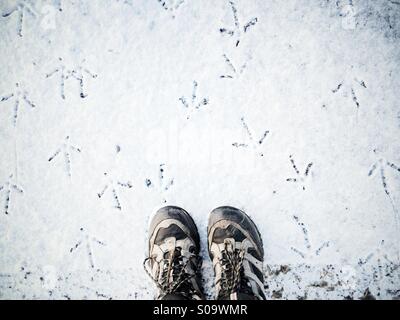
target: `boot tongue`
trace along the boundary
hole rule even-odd
[[[235,240],[232,238],[228,238],[224,239],[225,250],[230,253],[234,253],[235,249]]]
[[[169,252],[173,251],[176,247],[176,238],[174,237],[170,237],[164,240],[166,249],[167,247],[168,252]]]

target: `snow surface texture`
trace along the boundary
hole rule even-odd
[[[400,168],[400,1],[334,0],[269,1],[265,0],[204,1],[186,0],[96,0],[17,0],[0,2],[0,204],[0,298],[125,298],[142,299],[154,297],[154,286],[142,269],[149,218],[156,208],[166,204],[178,205],[189,211],[197,223],[202,238],[205,286],[209,298],[213,295],[211,267],[206,248],[206,229],[208,213],[219,205],[232,205],[244,210],[255,220],[262,234],[265,250],[265,288],[269,298],[396,299],[400,298]]]

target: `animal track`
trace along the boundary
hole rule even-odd
[[[393,209],[393,211],[395,215],[396,227],[400,229],[399,213],[388,187],[386,179],[385,170],[386,168],[390,168],[400,173],[400,167],[393,163],[388,161],[381,158],[377,162],[373,164],[368,174],[369,177],[373,175],[375,171],[379,171],[379,174],[382,185],[386,195],[388,197]]]
[[[381,249],[384,245],[384,240],[381,240],[380,244],[379,245],[374,251],[370,253],[364,258],[359,258],[358,262],[358,266],[362,266],[365,265],[371,261],[374,257],[378,259],[379,261],[382,257],[383,258],[388,262],[390,263],[394,263],[388,258],[387,254],[382,253],[381,250]]]
[[[25,13],[26,13],[30,14],[33,18],[37,16],[36,11],[33,6],[30,0],[20,0],[11,8],[7,11],[2,14],[2,18],[3,16],[5,18],[10,16],[14,13],[18,13],[18,20],[17,24],[18,34],[21,38],[23,35],[23,25]]]
[[[353,86],[350,86],[350,92],[352,100],[354,103],[357,109],[359,109],[360,105],[360,103],[356,94],[356,92]],[[340,82],[337,87],[331,90],[334,94],[340,91],[344,86],[344,82]],[[360,86],[364,88],[368,88],[363,80],[354,79],[354,83],[355,82]],[[348,94],[348,92],[344,92],[345,96],[349,95]]]
[[[162,200],[165,204],[167,201],[165,195],[165,194],[170,188],[174,183],[174,179],[168,179],[166,181],[165,174],[165,164],[160,164],[159,167],[159,175],[158,184],[156,187],[151,180],[152,179],[147,178],[145,182],[147,187],[150,188],[154,186],[155,187],[159,190],[163,199]]]
[[[63,10],[63,0],[56,0],[55,3],[55,7],[56,7],[58,11],[62,12]]]
[[[397,115],[398,123],[399,125],[398,126],[400,127],[400,110]]]
[[[358,266],[363,274],[363,267],[369,265],[372,269],[367,268],[369,276],[372,272],[371,284],[375,284],[378,292],[377,294],[379,297],[381,289],[379,285],[379,281],[400,267],[399,262],[392,261],[387,254],[384,249],[385,241],[381,240],[378,246],[364,258],[360,258],[358,261]]]
[[[193,86],[192,95],[190,100],[189,103],[187,99],[183,96],[179,98],[179,99],[187,111],[187,119],[189,119],[191,114],[196,110],[198,110],[203,106],[207,105],[209,103],[209,99],[208,98],[204,98],[200,99],[197,97],[197,91],[198,83],[195,81],[193,81]]]
[[[15,183],[11,182],[13,181],[13,175],[12,173],[9,177],[9,178],[4,184],[0,186],[0,192],[5,192],[5,197],[6,195],[4,206],[4,212],[7,216],[9,213],[9,208],[11,200],[11,195],[13,191],[15,191],[20,194],[24,193],[23,192],[23,189]]]
[[[175,18],[175,13],[184,2],[186,0],[157,0],[161,5],[164,10],[172,14],[172,18]]]
[[[83,244],[86,246],[87,256],[88,254],[89,265],[91,269],[94,269],[95,267],[93,251],[91,245],[91,243],[97,243],[98,245],[105,246],[105,243],[104,243],[96,238],[91,236],[82,228],[79,230],[83,233],[83,237],[71,248],[70,249],[70,253],[72,253],[76,250]]]
[[[104,187],[101,192],[97,194],[99,198],[102,198],[105,193],[108,189],[110,189],[114,200],[115,206],[113,207],[119,210],[122,210],[122,208],[117,191],[117,188],[122,187],[127,188],[129,189],[133,187],[130,181],[124,182],[116,181],[110,177],[109,181]],[[104,172],[104,176],[108,177],[108,174]]]
[[[121,2],[122,4],[131,6],[133,5],[132,0],[114,0],[119,3]]]
[[[32,108],[34,108],[35,104],[27,97],[27,93],[25,90],[21,90],[19,83],[16,83],[16,91],[13,93],[8,94],[4,96],[0,97],[0,102],[3,102],[8,100],[14,98],[15,100],[13,115],[13,124],[15,128],[17,124],[19,107],[21,103],[21,99],[28,105]]]
[[[243,73],[247,66],[248,61],[252,58],[247,58],[247,59],[243,65],[238,68],[234,66],[234,65],[231,61],[226,55],[227,54],[223,54],[223,56],[227,65],[231,72],[227,74],[221,75],[220,78],[235,79],[239,78]]]
[[[68,176],[71,177],[72,174],[71,169],[71,153],[72,151],[76,152],[81,153],[81,149],[70,144],[70,138],[71,137],[67,136],[62,144],[48,160],[50,162],[55,158],[61,153],[63,153],[65,162],[66,170]]]
[[[308,163],[308,164],[306,167],[303,175],[301,175],[299,170],[298,169],[292,156],[291,154],[289,157],[289,158],[293,168],[297,176],[296,178],[287,178],[286,181],[291,182],[297,183],[301,183],[302,185],[302,189],[305,190],[305,183],[308,176],[309,178],[310,172],[310,170],[313,164],[312,162]]]
[[[241,118],[242,125],[245,130],[249,142],[247,143],[237,143],[239,142],[232,143],[232,146],[239,148],[239,147],[248,148],[250,145],[257,153],[257,154],[263,157],[264,155],[260,150],[263,143],[269,133],[269,130],[266,130],[258,140],[255,140],[253,135],[247,124],[244,119],[244,117]]]
[[[58,67],[46,75],[46,78],[50,78],[55,74],[60,72],[60,94],[62,99],[65,99],[65,81],[71,78],[75,79],[79,82],[80,90],[80,97],[85,98],[89,95],[85,94],[84,85],[86,75],[87,75],[94,79],[97,78],[97,75],[92,73],[92,72],[80,65],[73,69],[69,69],[62,63],[63,59],[59,58],[60,63],[59,67]],[[81,62],[83,63],[86,61],[84,60]]]
[[[235,42],[235,46],[237,47],[241,41],[242,33],[247,33],[248,30],[257,23],[258,19],[257,17],[253,18],[246,23],[246,24],[242,26],[240,22],[238,17],[238,13],[236,5],[234,1],[229,1],[233,15],[234,25],[232,29],[224,28],[220,28],[220,33],[228,35],[232,37],[235,37],[236,41]]]
[[[81,11],[83,15],[87,15],[88,14],[87,9],[87,3],[83,0],[69,0],[70,3],[75,6]],[[64,5],[62,5],[66,2],[63,0],[52,0],[55,1],[55,6],[58,11],[62,12],[64,9]],[[117,2],[120,0],[116,0]]]
[[[309,235],[308,231],[303,222],[302,223],[298,217],[294,215],[293,217],[297,225],[301,228],[304,238],[306,252],[305,253],[296,248],[292,247],[291,248],[292,251],[298,254],[301,258],[305,259],[306,258],[311,258],[317,256],[319,256],[322,250],[330,246],[330,242],[329,241],[325,242],[321,245],[315,250],[314,250],[312,245],[311,244],[309,239]]]

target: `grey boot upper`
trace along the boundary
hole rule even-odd
[[[259,232],[253,221],[242,210],[227,206],[214,209],[210,214],[208,228],[208,246],[210,257],[212,261],[215,273],[216,293],[218,299],[236,299],[242,297],[253,297],[256,299],[265,299],[263,280],[263,258],[264,254],[262,240]]]
[[[167,206],[157,211],[150,224],[149,232],[148,253],[148,257],[145,261],[145,268],[148,273],[156,284],[159,290],[157,298],[162,299],[167,296],[174,295],[179,295],[189,299],[202,299],[203,295],[200,284],[200,278],[199,273],[201,265],[201,260],[198,254],[200,250],[199,234],[193,220],[187,212],[179,207]]]

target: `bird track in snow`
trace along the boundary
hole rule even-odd
[[[16,83],[16,90],[12,93],[10,93],[0,97],[0,102],[4,102],[8,100],[13,99],[15,100],[13,112],[13,123],[14,127],[16,127],[18,119],[18,114],[21,102],[24,102],[32,108],[36,107],[35,106],[35,105],[28,97],[27,91],[21,89],[19,83]]]
[[[309,237],[309,233],[304,223],[300,221],[299,217],[294,215],[293,218],[298,226],[300,227],[304,238],[304,240],[306,252],[304,252],[294,247],[291,247],[291,250],[297,254],[303,259],[307,258],[311,258],[317,256],[319,256],[322,250],[330,246],[330,242],[328,241],[325,242],[316,249],[315,250],[311,244]]]
[[[186,0],[157,0],[158,2],[165,11],[171,14],[172,18],[175,18],[176,12],[185,1]]]
[[[124,5],[133,6],[133,0],[115,0],[115,2],[120,3],[122,3]]]
[[[350,94],[353,102],[358,110],[360,107],[360,103],[356,94],[356,89],[355,91],[354,86],[350,86]],[[345,82],[342,82],[338,84],[336,88],[335,88],[330,91],[335,94],[342,90],[343,90]],[[366,89],[367,87],[364,81],[362,80],[354,79],[354,83],[355,82],[360,86]],[[346,92],[343,94],[347,97],[348,93],[345,89]]]
[[[379,281],[387,275],[392,274],[396,269],[400,268],[399,261],[397,257],[397,262],[393,261],[383,249],[385,244],[385,240],[381,240],[378,246],[364,257],[363,258],[359,258],[358,263],[359,271],[366,276],[370,276],[371,280],[370,285],[375,283],[378,297],[381,293],[381,289],[379,285]],[[367,275],[363,269],[368,265],[373,269],[367,268]]]
[[[157,188],[161,195],[163,203],[167,202],[166,198],[166,194],[173,185],[174,183],[174,179],[167,179],[165,176],[166,165],[163,163],[159,165],[159,167],[158,184],[156,186],[150,178],[147,178],[145,182],[147,187],[150,188],[154,187]]]
[[[231,28],[226,28],[224,27],[219,29],[220,33],[234,38],[235,40],[235,45],[237,48],[241,40],[242,36],[243,33],[247,33],[249,29],[253,26],[258,22],[258,18],[256,17],[253,18],[243,25],[242,25],[238,16],[238,12],[237,7],[235,3],[235,1],[229,1],[229,4],[231,8],[233,16],[234,24]]]
[[[373,164],[369,172],[368,171],[368,176],[371,177],[375,172],[379,172],[379,176],[385,193],[389,200],[392,206],[395,217],[394,216],[397,230],[399,231],[400,227],[400,218],[398,210],[391,194],[388,188],[386,174],[385,168],[390,168],[400,173],[400,166],[397,165],[384,159],[380,158],[378,161]]]
[[[2,13],[2,17],[5,18],[12,16],[15,12],[18,16],[18,20],[17,25],[18,34],[21,38],[23,35],[23,29],[25,13],[27,13],[33,17],[35,18],[37,15],[36,11],[31,1],[29,0],[19,0],[21,1],[17,1],[15,5],[4,12]]]
[[[201,98],[198,97],[197,94],[198,83],[195,81],[193,81],[193,86],[191,98],[189,99],[183,96],[179,98],[179,100],[185,108],[187,112],[187,119],[189,119],[191,115],[194,111],[199,110],[201,107],[209,104],[209,100],[207,97]]]
[[[235,142],[231,145],[237,148],[245,148],[252,147],[256,152],[256,153],[262,157],[264,156],[264,154],[261,150],[261,148],[265,140],[270,132],[269,130],[265,130],[264,132],[258,140],[254,138],[254,135],[245,121],[244,117],[241,118],[242,125],[245,130],[245,132],[247,136],[248,143],[243,143]]]
[[[395,264],[390,258],[389,260],[388,254],[384,253],[381,249],[384,247],[385,241],[383,240],[381,240],[378,247],[377,247],[371,252],[364,257],[363,258],[359,258],[358,262],[358,266],[362,266],[367,264],[374,258],[378,261],[380,262],[383,259],[390,264]]]
[[[77,7],[78,9],[84,16],[88,14],[88,8],[87,8],[89,1],[81,0],[69,0],[70,4]],[[65,0],[54,0],[56,9],[61,12],[64,11],[64,6]],[[120,0],[114,0],[118,2]]]
[[[120,187],[131,189],[133,186],[131,182],[130,181],[122,182],[118,180],[112,179],[114,178],[109,178],[108,182],[105,185],[102,190],[98,193],[97,194],[99,199],[101,199],[109,188],[110,192],[111,191],[114,202],[114,208],[119,209],[117,210],[122,210],[121,201],[120,203],[119,196],[117,190],[117,188],[122,188]],[[104,177],[108,177],[108,173],[104,173]]]
[[[230,70],[231,71],[225,74],[221,75],[220,74],[220,78],[225,79],[238,79],[243,73],[247,66],[248,61],[251,60],[251,57],[247,57],[246,61],[239,67],[235,66],[231,60],[231,59],[228,58],[226,54],[223,54],[223,57],[225,61],[225,63],[228,67]]]
[[[11,196],[13,191],[14,191],[20,194],[23,194],[23,189],[15,183],[13,181],[13,174],[11,174],[6,182],[2,185],[0,185],[0,193],[4,192],[5,193],[4,212],[7,216],[9,213],[9,209],[11,202]]]
[[[64,157],[66,172],[69,177],[73,176],[72,175],[71,164],[71,154],[72,150],[74,152],[81,153],[81,149],[75,146],[71,145],[69,136],[67,136],[64,141],[58,149],[49,157],[48,161],[50,162],[54,160],[59,154],[63,153]]]
[[[302,175],[295,163],[294,159],[292,155],[288,156],[292,166],[292,167],[296,174],[296,177],[292,178],[287,178],[286,181],[291,182],[297,183],[301,183],[303,191],[304,190],[306,189],[305,187],[306,179],[310,176],[310,172],[312,165],[313,167],[313,162],[308,163],[305,169],[303,174]]]
[[[55,7],[56,7],[58,11],[62,12],[63,10],[63,0],[55,0]]]
[[[86,253],[88,257],[89,267],[92,269],[96,268],[95,267],[94,254],[93,255],[92,245],[90,244],[95,243],[99,245],[104,246],[105,246],[105,243],[92,236],[91,236],[82,228],[80,228],[80,233],[81,231],[83,235],[74,246],[70,248],[69,252],[72,253],[78,249],[83,244],[86,248]]]
[[[50,72],[46,74],[46,78],[50,78],[57,73],[61,74],[60,75],[60,94],[62,99],[66,99],[65,92],[65,84],[66,80],[73,79],[78,81],[80,89],[80,97],[85,98],[89,95],[85,93],[84,87],[86,75],[87,75],[94,79],[98,76],[86,68],[82,66],[82,64],[78,65],[74,68],[70,69],[63,63],[63,59],[59,57],[59,62],[60,62],[59,66]],[[81,62],[83,63],[86,61],[84,60]]]

